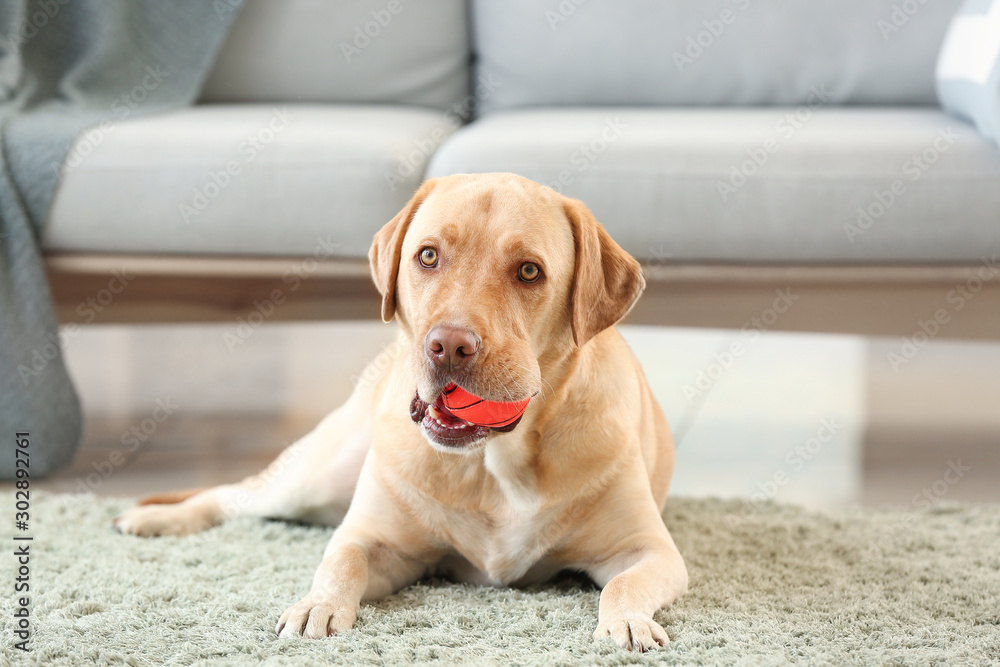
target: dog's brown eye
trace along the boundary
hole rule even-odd
[[[535,263],[528,262],[521,265],[518,274],[520,279],[525,282],[534,282],[540,277],[540,269]]]
[[[438,261],[438,254],[436,250],[430,247],[426,247],[421,250],[419,257],[421,264],[426,267],[431,268],[437,265]]]

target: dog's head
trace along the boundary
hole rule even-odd
[[[471,424],[449,412],[442,404],[442,390],[452,383],[487,401],[512,402],[528,399],[543,390],[543,369],[556,368],[598,333],[614,324],[628,312],[645,287],[639,263],[615,243],[582,202],[565,197],[547,187],[513,174],[454,175],[425,182],[402,211],[377,233],[369,253],[373,278],[382,298],[382,317],[386,322],[397,316],[403,333],[412,342],[409,359],[417,381],[411,415],[433,446],[443,451],[470,451],[496,433],[515,429],[517,421],[498,429]]]

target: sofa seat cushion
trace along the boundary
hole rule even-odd
[[[107,133],[96,128],[82,134],[71,150],[44,229],[43,247],[48,251],[155,253],[212,253],[254,255],[311,255],[320,243],[336,246],[338,255],[364,257],[374,233],[403,207],[423,177],[427,156],[455,127],[441,112],[410,107],[311,105],[215,105],[190,108],[160,115],[123,121]]]
[[[930,108],[803,108],[654,110],[630,108],[519,110],[488,115],[457,132],[437,151],[428,168],[429,177],[464,172],[514,171],[584,200],[617,240],[636,257],[669,261],[849,262],[974,261],[1000,251],[1000,154],[968,125]]]

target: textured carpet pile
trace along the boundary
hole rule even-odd
[[[116,534],[109,523],[128,501],[39,493],[32,496],[31,589],[32,650],[27,655],[13,648],[14,558],[6,547],[2,553],[2,664],[189,665],[299,665],[322,664],[381,665],[420,663],[493,665],[758,664],[988,664],[1000,662],[1000,507],[945,506],[918,513],[848,510],[818,514],[782,505],[751,510],[737,501],[670,499],[665,517],[692,574],[690,593],[672,608],[656,615],[673,640],[667,648],[644,655],[628,654],[609,643],[592,641],[600,592],[581,578],[567,575],[554,583],[525,590],[467,587],[436,580],[423,582],[375,604],[363,606],[355,631],[326,640],[276,639],[273,629],[281,612],[305,594],[332,529],[242,519],[196,536],[150,540]],[[13,514],[14,496],[4,492],[0,500]]]

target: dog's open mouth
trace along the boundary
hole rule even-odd
[[[433,403],[429,404],[420,399],[416,393],[410,405],[410,418],[423,428],[430,439],[435,443],[443,446],[457,448],[465,447],[485,438],[491,431],[506,432],[513,431],[520,421],[520,417],[510,423],[500,427],[494,427],[474,424],[452,413],[444,404],[444,392],[441,392]]]

